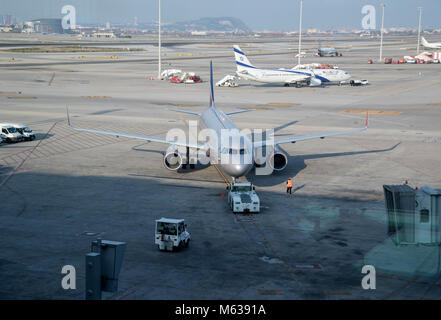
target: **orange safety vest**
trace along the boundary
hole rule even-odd
[[[292,183],[292,179],[288,179],[286,186],[289,188],[292,188],[293,187]]]

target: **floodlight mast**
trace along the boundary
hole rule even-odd
[[[161,80],[161,0],[158,0],[158,79]]]
[[[300,0],[300,13],[299,30],[299,36],[298,53],[298,63],[300,66],[301,60],[301,46],[302,28],[302,14],[303,4],[303,0]]]
[[[384,23],[384,12],[385,4],[381,4],[382,10],[382,17],[381,32],[380,49],[380,63],[383,59],[382,57],[383,55],[383,39]]]
[[[419,13],[419,19],[418,34],[418,38],[417,51],[417,55],[419,54],[420,50],[421,28],[422,11],[423,8],[422,7],[418,7]]]

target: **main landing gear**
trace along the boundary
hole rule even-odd
[[[185,161],[187,162],[182,164],[182,169],[187,169],[187,165],[190,159],[190,148],[188,147],[186,147],[186,154]],[[189,165],[190,169],[195,169],[195,165],[194,163],[190,163]]]

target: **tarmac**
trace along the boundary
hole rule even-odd
[[[215,81],[235,72],[232,44],[209,39],[167,46],[164,50],[163,67],[195,72],[205,81],[200,84],[177,84],[149,79],[157,76],[156,47],[148,44],[139,44],[145,51],[117,53],[118,63],[106,57],[106,53],[80,54],[64,53],[32,54],[0,52],[0,122],[26,123],[37,133],[36,141],[0,145],[0,299],[85,299],[85,255],[96,238],[128,242],[117,293],[104,293],[103,299],[439,299],[441,292],[439,275],[419,273],[417,261],[425,254],[404,255],[401,273],[395,260],[394,269],[377,268],[376,290],[363,290],[361,267],[389,241],[382,185],[401,184],[408,179],[410,186],[441,188],[441,95],[440,64],[385,64],[378,62],[378,41],[336,36],[326,44],[342,47],[343,57],[313,57],[310,50],[301,63],[334,63],[352,75],[353,79],[368,79],[370,84],[365,86],[285,87],[241,80],[236,88],[215,88],[216,106],[225,111],[254,107],[257,111],[230,116],[240,129],[285,127],[276,134],[283,136],[322,133],[364,127],[366,109],[369,113],[369,130],[361,133],[280,145],[289,155],[287,169],[268,176],[256,176],[253,171],[241,180],[253,181],[261,200],[262,212],[252,215],[234,215],[228,207],[224,180],[215,168],[198,165],[194,170],[167,171],[162,164],[162,154],[169,146],[145,141],[73,131],[66,124],[66,106],[75,126],[163,137],[173,128],[186,129],[186,122],[196,117],[168,111],[174,107],[202,112],[209,102],[209,59],[213,58]],[[267,42],[241,38],[237,40],[255,66],[273,68],[295,66],[295,41],[282,40]],[[192,237],[190,248],[174,253],[160,252],[154,244],[155,218],[185,218]],[[386,38],[383,56],[396,58],[415,54],[413,39]],[[76,268],[77,285],[75,290],[63,290],[61,269],[65,264]],[[294,178],[293,195],[285,194],[285,183],[288,177]]]

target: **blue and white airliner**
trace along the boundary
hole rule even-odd
[[[318,86],[329,83],[338,83],[340,84],[350,79],[351,75],[346,71],[339,69],[287,69],[283,68],[277,69],[264,69],[253,66],[239,46],[234,45],[234,52],[237,69],[236,73],[241,78],[258,82],[267,83],[280,83],[286,86],[295,85],[299,87],[303,84],[310,86]]]

